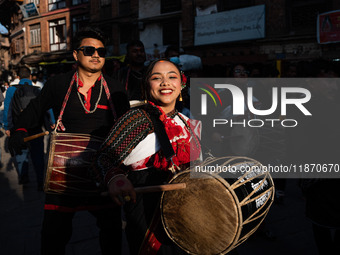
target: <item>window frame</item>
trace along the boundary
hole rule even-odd
[[[71,2],[72,6],[74,6],[79,5],[87,3],[89,3],[89,0],[72,0],[72,4]],[[73,3],[76,1],[78,3]]]
[[[34,4],[38,7],[39,4],[40,6],[40,0],[28,0],[27,3],[36,3]]]
[[[30,30],[30,46],[40,46],[41,44],[41,27],[40,23],[38,23],[29,26]],[[35,38],[37,39],[32,39]]]
[[[182,7],[181,0],[162,0],[160,1],[161,9],[161,14],[174,12],[179,11],[181,11]]]
[[[85,22],[87,24],[89,23],[90,19],[90,15],[88,14],[81,14],[79,15],[75,15],[71,17],[72,25],[71,23],[72,28],[72,32],[74,36],[79,30],[79,24]],[[73,19],[78,18],[80,17],[82,18],[76,21]],[[76,24],[76,28],[75,30],[75,26]]]
[[[326,12],[330,10],[332,6],[332,2],[329,0],[315,0],[307,2],[303,1],[294,1],[296,0],[287,2],[286,9],[289,10],[286,17],[287,17],[288,31],[299,34],[311,34],[316,32],[316,21],[318,13]],[[315,9],[314,13],[311,9]],[[306,13],[304,16],[300,14]],[[306,11],[306,7],[308,11]],[[303,21],[302,23],[301,18]]]
[[[100,0],[100,6],[102,7],[111,6],[112,4],[112,0]]]
[[[55,51],[66,50],[67,48],[67,34],[66,19],[64,18],[60,19],[54,20],[49,21],[49,31],[50,47],[50,51]],[[61,37],[59,37],[57,33],[58,26],[63,26],[63,30],[65,39],[64,41],[59,41]],[[53,22],[57,23],[58,24],[50,26],[52,25],[50,24]],[[57,45],[57,49],[53,49],[53,46]],[[64,22],[61,24],[58,23],[62,21]],[[55,39],[58,38],[57,40]]]
[[[66,0],[48,0],[48,11],[52,11],[60,9],[66,8]],[[56,5],[55,9],[54,6],[54,5]]]

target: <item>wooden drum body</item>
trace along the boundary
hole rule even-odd
[[[254,233],[266,216],[273,201],[274,195],[274,186],[273,181],[269,173],[249,171],[243,173],[228,174],[228,178],[221,178],[223,174],[199,173],[192,173],[196,169],[192,168],[176,175],[169,183],[186,183],[186,188],[181,190],[163,192],[161,200],[161,215],[164,228],[167,234],[177,245],[190,254],[225,254],[243,242],[253,233]],[[206,161],[201,165],[217,165],[233,166],[240,169],[246,165],[248,170],[251,166],[262,165],[253,159],[242,157],[223,157],[221,158],[213,158]]]
[[[97,151],[101,145],[103,141],[101,138],[91,136],[86,134],[64,133],[52,133],[50,144],[50,148],[47,172],[44,189],[46,193],[74,195],[97,195],[100,191],[96,184],[90,176],[89,173],[89,169],[92,157]]]

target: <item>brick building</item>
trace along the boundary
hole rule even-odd
[[[316,22],[318,13],[322,13],[340,9],[340,2],[336,0],[220,0],[89,0],[36,0],[14,1],[7,0],[7,2],[16,2],[11,19],[11,29],[10,33],[11,47],[11,63],[14,68],[19,64],[27,64],[36,68],[48,67],[58,63],[67,63],[72,60],[72,36],[80,27],[89,23],[99,26],[109,37],[108,46],[108,58],[125,54],[125,46],[130,40],[139,39],[143,41],[147,50],[148,58],[153,58],[163,54],[166,47],[171,44],[178,45],[187,53],[199,56],[205,66],[226,65],[239,62],[253,63],[258,62],[264,63],[269,62],[284,65],[293,61],[297,61],[317,59],[340,59],[340,48],[339,43],[327,44],[318,44],[316,38]],[[227,23],[229,17],[246,21],[250,20],[256,8],[263,8],[263,16],[257,16],[265,23],[261,29],[262,36],[252,37],[250,32],[230,33],[227,37],[222,34],[229,31]],[[199,42],[198,34],[207,29],[214,30],[201,21],[206,19],[211,24],[219,24],[215,36],[208,36],[203,40]],[[37,13],[23,14],[23,7],[34,3],[37,8]]]
[[[9,58],[10,60],[9,51],[10,45],[8,35],[4,35],[0,33],[0,78],[1,76],[0,80],[2,80],[2,76],[6,73],[6,70],[9,70]]]

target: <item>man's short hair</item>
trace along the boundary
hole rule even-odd
[[[31,72],[29,68],[25,66],[21,67],[19,69],[18,75],[20,78],[21,79],[26,79],[24,78],[28,79],[30,78]]]
[[[126,47],[127,52],[128,54],[129,49],[134,46],[141,47],[145,48],[144,47],[144,45],[142,41],[138,40],[132,40],[134,41],[129,42]]]
[[[74,38],[74,49],[75,49],[79,48],[83,39],[87,38],[91,38],[96,39],[102,42],[105,47],[107,39],[104,33],[100,29],[96,27],[88,26],[89,27],[85,27],[79,30]]]

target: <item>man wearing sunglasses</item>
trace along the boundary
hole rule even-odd
[[[53,77],[47,81],[40,94],[36,99],[32,100],[28,107],[23,111],[14,129],[11,141],[9,146],[18,153],[25,145],[23,139],[26,135],[25,130],[35,125],[46,110],[52,108],[57,120],[57,132],[88,134],[104,138],[117,119],[129,109],[129,103],[124,88],[120,83],[105,75],[101,71],[105,62],[105,38],[101,31],[95,28],[88,27],[78,32],[75,38],[76,44],[72,55],[77,63],[77,69],[70,72]],[[103,255],[121,254],[121,221],[120,208],[114,207],[110,198],[97,195],[78,194],[77,197],[66,192],[61,194],[46,193],[44,217],[42,229],[42,242],[41,255],[65,254],[65,248],[71,237],[72,231],[72,220],[76,211],[87,210],[96,218],[99,229],[99,240]],[[65,186],[70,185],[66,181]]]

